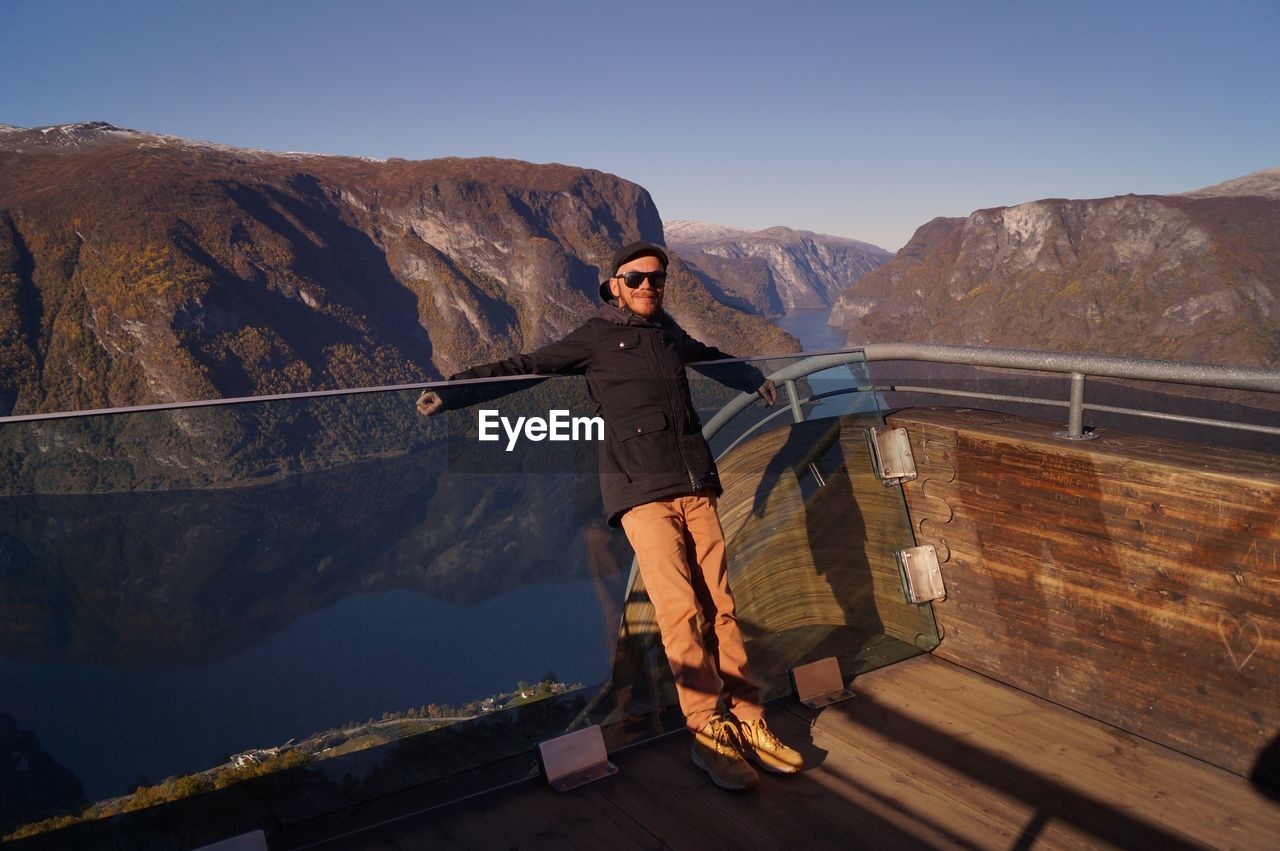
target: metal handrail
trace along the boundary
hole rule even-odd
[[[1087,377],[1104,377],[1280,393],[1280,370],[1165,361],[1152,359],[999,348],[901,343],[868,344],[860,348],[818,353],[791,364],[769,376],[786,389],[795,420],[804,420],[794,382],[812,373],[840,365],[877,361],[916,361],[943,364],[1001,368],[1070,375],[1069,436],[1083,436],[1082,413],[1085,408],[1105,411],[1104,407],[1084,404],[1084,382]],[[0,417],[0,424],[230,405],[434,388],[454,385],[542,379],[548,377],[530,375],[475,379],[459,382],[440,381],[181,402],[86,410],[28,414]],[[704,438],[715,434],[726,422],[758,398],[754,393],[743,393],[733,399],[710,420],[703,429]],[[769,359],[761,357],[732,359],[708,363],[739,362]],[[1017,398],[1011,399],[1039,404],[1038,400]],[[1147,412],[1119,411],[1142,416]],[[1201,422],[1190,417],[1186,422]],[[985,398],[975,393],[972,398]]]
[[[1067,400],[1019,396],[913,385],[872,385],[847,388],[812,395],[798,399],[798,406],[831,398],[862,393],[912,392],[990,401],[1010,402],[1051,407],[1068,408],[1072,403]],[[1092,404],[1087,406],[1089,410],[1185,424],[1226,428],[1280,436],[1280,427],[1255,424],[1114,406]],[[789,412],[788,408],[780,408],[755,422],[715,457],[717,462],[735,448],[773,420]]]
[[[410,390],[423,390],[449,386],[494,383],[509,381],[537,381],[547,379],[546,375],[521,375],[451,381],[443,380],[437,381],[300,392],[151,404],[145,405],[26,414],[0,417],[0,424],[46,420],[76,418],[173,410],[241,405],[257,403],[357,395]]]
[[[1070,439],[1086,439],[1091,436],[1083,428],[1083,411],[1087,409],[1189,423],[1241,429],[1280,435],[1280,428],[1177,415],[1085,404],[1085,378],[1102,377],[1276,393],[1280,393],[1280,369],[1240,368],[1209,364],[1175,362],[1149,359],[1024,350],[909,344],[869,344],[860,349],[817,355],[789,364],[768,376],[786,391],[795,421],[803,420],[795,381],[810,374],[836,366],[857,363],[892,361],[911,361],[1009,369],[1067,375],[1071,385],[1068,402],[914,386],[866,388],[873,391],[896,392],[910,391],[1038,404],[1065,405],[1068,409],[1068,429],[1060,435]],[[703,437],[709,439],[757,398],[756,393],[742,393],[731,400],[703,427]]]
[[[1060,352],[962,346],[895,343],[866,345],[863,349],[867,361],[922,361],[1060,373],[1078,373],[1098,377],[1122,378],[1280,393],[1280,369],[1251,368],[1128,357],[1065,353]]]

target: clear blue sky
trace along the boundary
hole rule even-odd
[[[651,191],[664,219],[697,218],[750,229],[780,224],[862,239],[895,250],[926,220],[1040,198],[1180,192],[1280,164],[1280,0],[1205,2],[806,2],[636,3],[516,2],[188,2],[0,0],[0,122],[29,127],[89,120],[249,147],[383,157],[496,156],[594,167],[636,181]]]

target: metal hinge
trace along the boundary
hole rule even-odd
[[[925,545],[896,551],[895,555],[906,600],[910,603],[917,604],[945,598],[946,592],[935,547],[929,543]]]
[[[887,483],[898,483],[912,481],[918,477],[906,429],[875,426],[866,430],[874,471],[878,478]]]
[[[567,791],[618,772],[617,767],[609,762],[600,726],[592,725],[540,743],[537,749],[549,784],[558,791]]]

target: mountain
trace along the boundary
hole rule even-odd
[[[834,305],[830,324],[847,330],[850,344],[917,340],[1148,357],[1254,366],[1280,366],[1280,171],[1279,167],[1181,195],[1130,195],[1088,200],[1051,199],[976,211],[966,218],[940,218],[923,225],[890,262],[846,289]]]
[[[236,148],[92,123],[30,129],[0,125],[0,414],[66,410],[423,381],[555,340],[597,309],[600,270],[618,244],[637,238],[661,242],[664,228],[651,196],[638,185],[600,171],[495,159],[376,160]],[[796,341],[761,319],[725,306],[706,288],[715,284],[674,258],[667,307],[696,337],[738,354],[796,351]]]
[[[864,242],[778,226],[758,231],[741,230],[705,222],[678,220],[667,223],[665,232],[668,243],[707,277],[708,287],[726,304],[774,316],[794,307],[828,307],[844,289],[891,258],[890,252]]]

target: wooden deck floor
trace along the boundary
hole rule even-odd
[[[1280,803],[1265,796],[1244,779],[997,683],[935,657],[924,656],[857,678],[854,699],[814,713],[790,699],[770,705],[770,723],[783,739],[804,752],[811,767],[796,777],[763,776],[759,788],[742,794],[718,790],[689,760],[689,738],[683,733],[615,755],[620,774],[571,793],[555,793],[543,782],[526,783],[326,843],[325,848],[417,849],[424,848],[638,848],[963,848],[1006,849],[1076,847],[1265,849],[1280,847]]]

